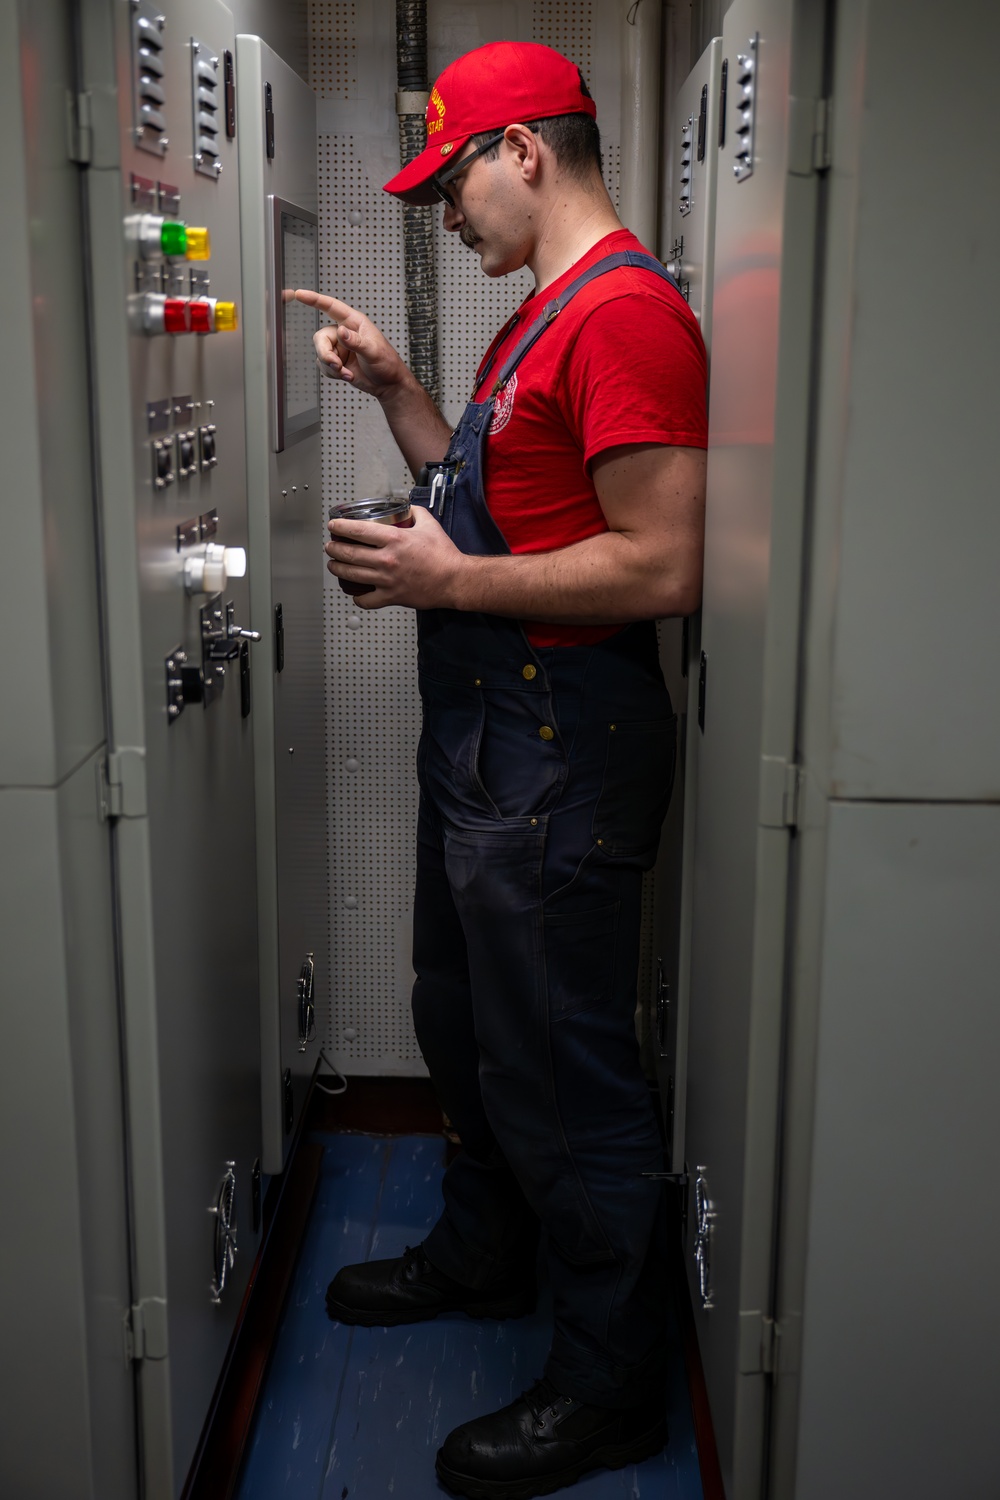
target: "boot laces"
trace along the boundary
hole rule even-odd
[[[416,1274],[420,1274],[427,1263],[421,1245],[414,1247],[404,1246],[402,1275],[408,1280]]]
[[[530,1389],[522,1393],[522,1397],[531,1413],[535,1423],[541,1422],[543,1412],[553,1407],[562,1400],[568,1400],[547,1380],[543,1378],[536,1381]]]

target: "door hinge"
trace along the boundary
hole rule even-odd
[[[124,748],[110,753],[98,763],[98,808],[101,821],[124,817],[144,817],[147,811],[145,752],[138,748]]]
[[[774,1377],[778,1375],[781,1337],[781,1324],[756,1310],[739,1312],[739,1372],[743,1375],[764,1374]]]
[[[76,164],[89,165],[92,159],[93,131],[91,96],[89,92],[74,93],[67,90],[66,100],[67,108],[67,138],[69,159]]]
[[[827,169],[831,165],[830,142],[831,105],[829,99],[797,98],[793,96],[789,100],[789,149],[788,170],[792,176],[809,176]]]
[[[146,1298],[126,1311],[123,1321],[125,1356],[128,1363],[147,1359],[156,1360],[167,1358],[168,1349],[167,1303],[165,1298]]]
[[[761,761],[760,788],[760,823],[762,827],[794,829],[798,827],[804,775],[802,767],[778,757],[762,756]]]

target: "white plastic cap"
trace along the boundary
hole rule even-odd
[[[209,543],[185,559],[183,578],[187,594],[201,593],[212,594],[223,591],[228,579],[245,577],[247,568],[246,550],[241,547],[225,547],[216,543]]]

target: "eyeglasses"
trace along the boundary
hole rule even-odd
[[[457,207],[447,185],[451,182],[479,157],[497,145],[504,138],[505,130],[497,133],[473,152],[445,171],[431,178],[430,185],[445,204],[453,208]]]

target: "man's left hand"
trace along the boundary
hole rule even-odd
[[[412,507],[413,526],[396,527],[373,522],[333,520],[327,524],[331,537],[324,549],[330,559],[327,570],[346,583],[367,585],[372,591],[354,597],[360,609],[376,609],[396,604],[416,608],[453,608],[454,588],[466,556],[455,546],[435,518],[420,506]]]

